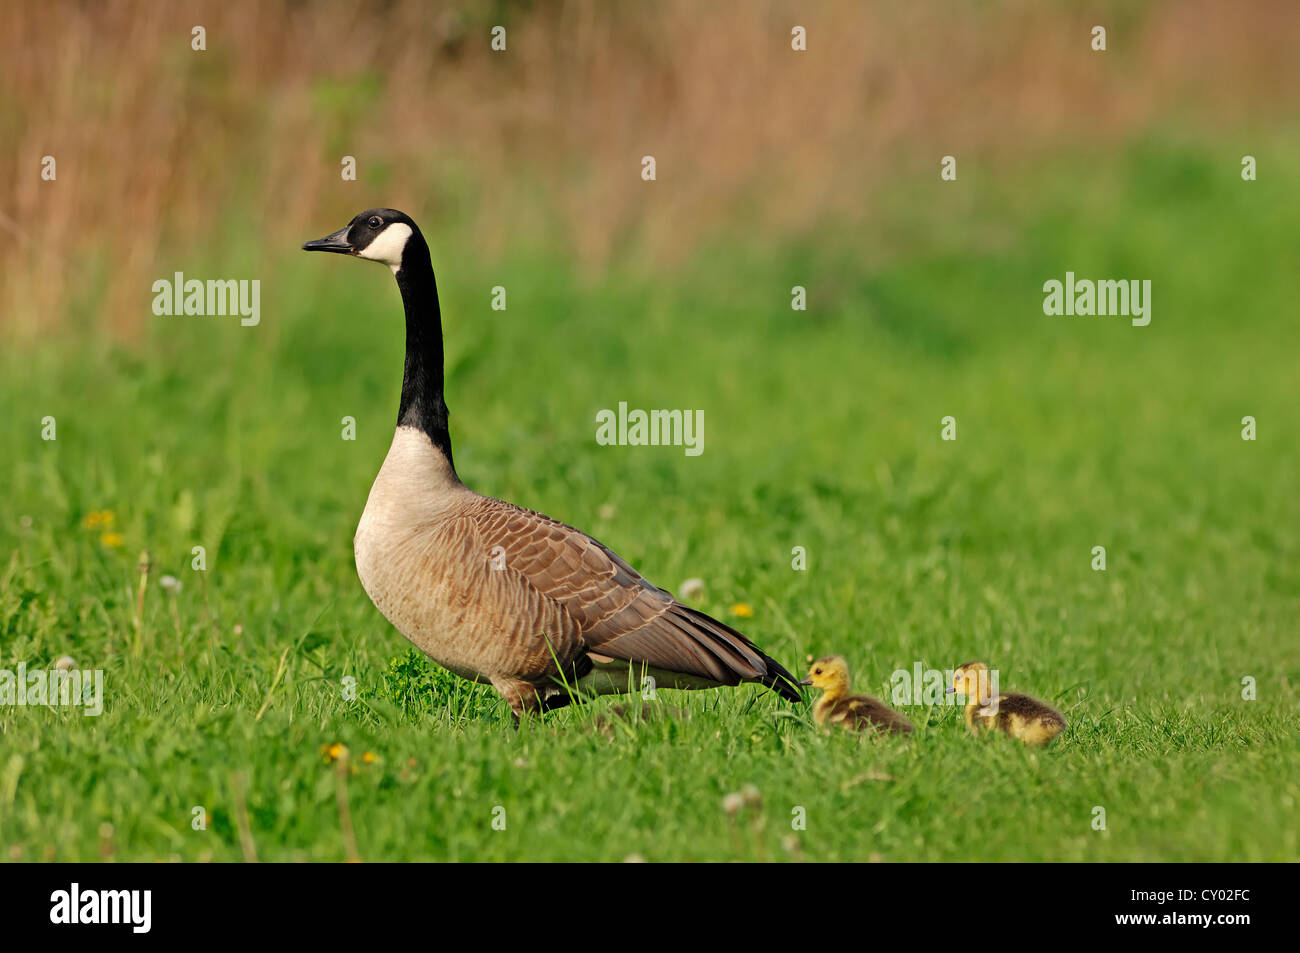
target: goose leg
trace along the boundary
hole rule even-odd
[[[493,677],[489,680],[510,706],[515,726],[517,731],[523,715],[538,712],[541,708],[541,700],[536,688],[528,682],[517,679]]]
[[[576,701],[580,702],[586,700],[582,695],[571,695],[569,691],[562,690],[551,695],[544,700],[541,705],[541,711],[547,712],[566,707]]]

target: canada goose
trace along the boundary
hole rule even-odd
[[[792,675],[738,631],[675,600],[672,595],[648,582],[611,550],[578,530],[530,510],[473,492],[460,481],[454,468],[444,393],[443,338],[440,310],[428,245],[412,218],[392,208],[362,211],[338,232],[304,244],[303,249],[345,254],[387,264],[395,276],[405,309],[406,353],[396,433],[370,493],[353,541],[359,580],[377,608],[406,638],[437,663],[466,679],[489,683],[507,700],[517,723],[523,713],[565,706],[571,699],[570,687],[582,694],[618,693],[643,687],[647,675],[662,688],[699,688],[759,681],[790,701],[801,700]]]
[[[798,684],[822,688],[823,694],[814,705],[813,714],[818,725],[838,724],[850,730],[881,730],[891,733],[910,733],[914,729],[909,720],[877,699],[867,696],[850,694],[850,676],[846,661],[841,656],[829,656],[817,660],[811,665],[808,676]]]
[[[1068,726],[1060,713],[1045,703],[1024,694],[998,692],[996,703],[992,699],[995,688],[990,686],[988,666],[984,662],[973,661],[962,664],[954,672],[953,685],[945,690],[949,694],[959,693],[966,696],[965,721],[974,734],[984,730],[998,730],[1026,744],[1038,746],[1046,745]]]

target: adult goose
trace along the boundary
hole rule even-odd
[[[387,264],[394,273],[406,314],[406,353],[396,433],[370,493],[354,539],[355,562],[362,585],[379,611],[425,655],[461,677],[492,684],[508,703],[517,722],[523,714],[560,707],[583,695],[624,692],[642,687],[648,675],[659,688],[702,688],[758,681],[792,702],[800,698],[792,675],[738,631],[678,601],[646,580],[614,552],[582,532],[543,515],[472,491],[461,482],[454,468],[443,389],[444,364],[441,316],[428,245],[412,218],[392,208],[362,211],[343,229],[303,245],[305,250],[341,253]]]

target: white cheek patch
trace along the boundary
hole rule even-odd
[[[357,252],[358,257],[384,262],[395,272],[400,268],[404,249],[412,233],[411,227],[403,223],[393,223],[388,226],[363,249]]]

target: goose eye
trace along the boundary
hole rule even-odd
[[[816,668],[814,674],[818,675],[822,674],[822,669],[820,668]]]
[[[369,228],[378,229],[382,224],[382,220],[377,216],[372,216],[368,221]]]

